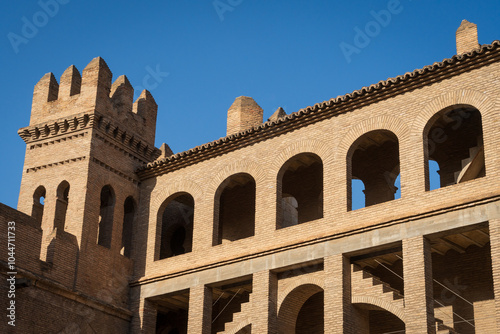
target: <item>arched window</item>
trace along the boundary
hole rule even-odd
[[[41,227],[42,222],[44,207],[44,203],[46,194],[46,190],[43,186],[39,186],[35,191],[33,195],[33,200],[32,211],[31,215],[38,223]]]
[[[301,153],[291,158],[283,165],[278,174],[277,179],[277,229],[282,228],[318,219],[323,217],[323,166],[322,161],[317,155],[310,153]]]
[[[352,180],[357,179],[362,181],[364,185],[364,206],[368,206],[381,203],[395,199],[400,195],[397,191],[396,181],[399,181],[400,166],[399,159],[399,148],[397,136],[387,130],[374,130],[363,135],[352,144],[347,156],[347,167],[348,211],[353,209],[352,203],[357,201],[353,197]]]
[[[248,174],[244,173],[240,173],[228,177],[219,187],[215,196],[214,221],[214,237],[213,244],[216,245],[229,241],[233,241],[253,236],[255,232],[255,207],[256,185],[255,180]]]
[[[132,244],[133,226],[135,215],[136,209],[136,205],[134,199],[130,196],[125,200],[124,205],[124,215],[122,231],[122,241],[121,254],[127,257],[130,257],[131,253]]]
[[[108,184],[101,189],[100,204],[99,231],[98,234],[98,244],[105,247],[110,248],[111,246],[113,223],[114,208],[115,202],[115,197],[113,189]]]
[[[69,194],[70,186],[67,181],[62,181],[57,189],[57,193],[56,208],[54,222],[54,228],[64,231],[66,221],[66,217],[69,199]]]
[[[159,211],[157,232],[158,232],[156,258],[162,259],[187,253],[192,251],[193,230],[194,208],[194,199],[189,193],[178,193],[169,197],[162,205]]]
[[[435,114],[429,121],[424,130],[424,149],[426,162],[425,164],[426,190],[433,189],[467,181],[481,177],[486,175],[485,167],[483,139],[481,114],[477,109],[467,105],[456,105],[445,109]],[[439,172],[440,185],[433,187],[431,183],[432,161],[435,161],[439,167]]]

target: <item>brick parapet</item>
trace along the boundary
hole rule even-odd
[[[155,136],[157,105],[150,93],[144,90],[137,100],[133,102],[133,89],[124,76],[118,78],[112,86],[112,74],[104,60],[97,56],[85,68],[81,76],[75,66],[71,66],[62,74],[60,86],[52,73],[47,73],[36,85],[34,89],[30,127],[40,123],[45,123],[48,130],[56,131],[59,126],[65,131],[65,123],[59,124],[58,119],[67,118],[71,124],[74,120],[74,115],[81,112],[89,114],[98,113],[113,119],[117,119],[120,125],[120,130],[136,137],[144,138],[145,145],[153,149]]]

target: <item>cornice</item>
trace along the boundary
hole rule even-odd
[[[97,112],[76,114],[56,120],[44,123],[37,124],[19,129],[18,134],[24,140],[26,144],[33,148],[40,147],[44,144],[49,143],[51,144],[60,142],[63,139],[72,137],[86,129],[94,129],[100,132],[99,138],[104,140],[116,149],[126,152],[134,158],[144,164],[155,159],[160,155],[160,151],[154,147],[149,147],[138,135],[132,135],[122,128],[112,120],[98,113]]]

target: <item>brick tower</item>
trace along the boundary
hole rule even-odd
[[[133,222],[137,209],[139,194],[138,179],[134,173],[136,168],[156,158],[161,153],[154,146],[157,106],[151,94],[146,89],[134,103],[134,90],[127,78],[121,75],[112,85],[112,74],[103,58],[94,58],[81,73],[72,65],[62,74],[59,85],[52,72],[47,74],[36,84],[34,90],[30,124],[18,132],[27,145],[18,209],[36,219],[43,233],[40,252],[41,265],[45,277],[52,279],[71,289],[81,291],[100,300],[121,307],[126,307],[128,290],[127,279],[132,273],[131,255]]]

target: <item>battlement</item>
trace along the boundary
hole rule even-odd
[[[59,83],[52,73],[46,73],[34,87],[30,126],[55,120],[75,114],[86,113],[97,113],[105,116],[109,116],[121,123],[128,133],[134,133],[139,137],[143,138],[147,145],[154,146],[157,109],[157,105],[152,95],[145,89],[135,101],[133,100],[134,90],[130,82],[125,75],[120,76],[112,84],[112,73],[104,60],[97,56],[86,66],[81,74],[73,64],[67,68],[61,76]]]

